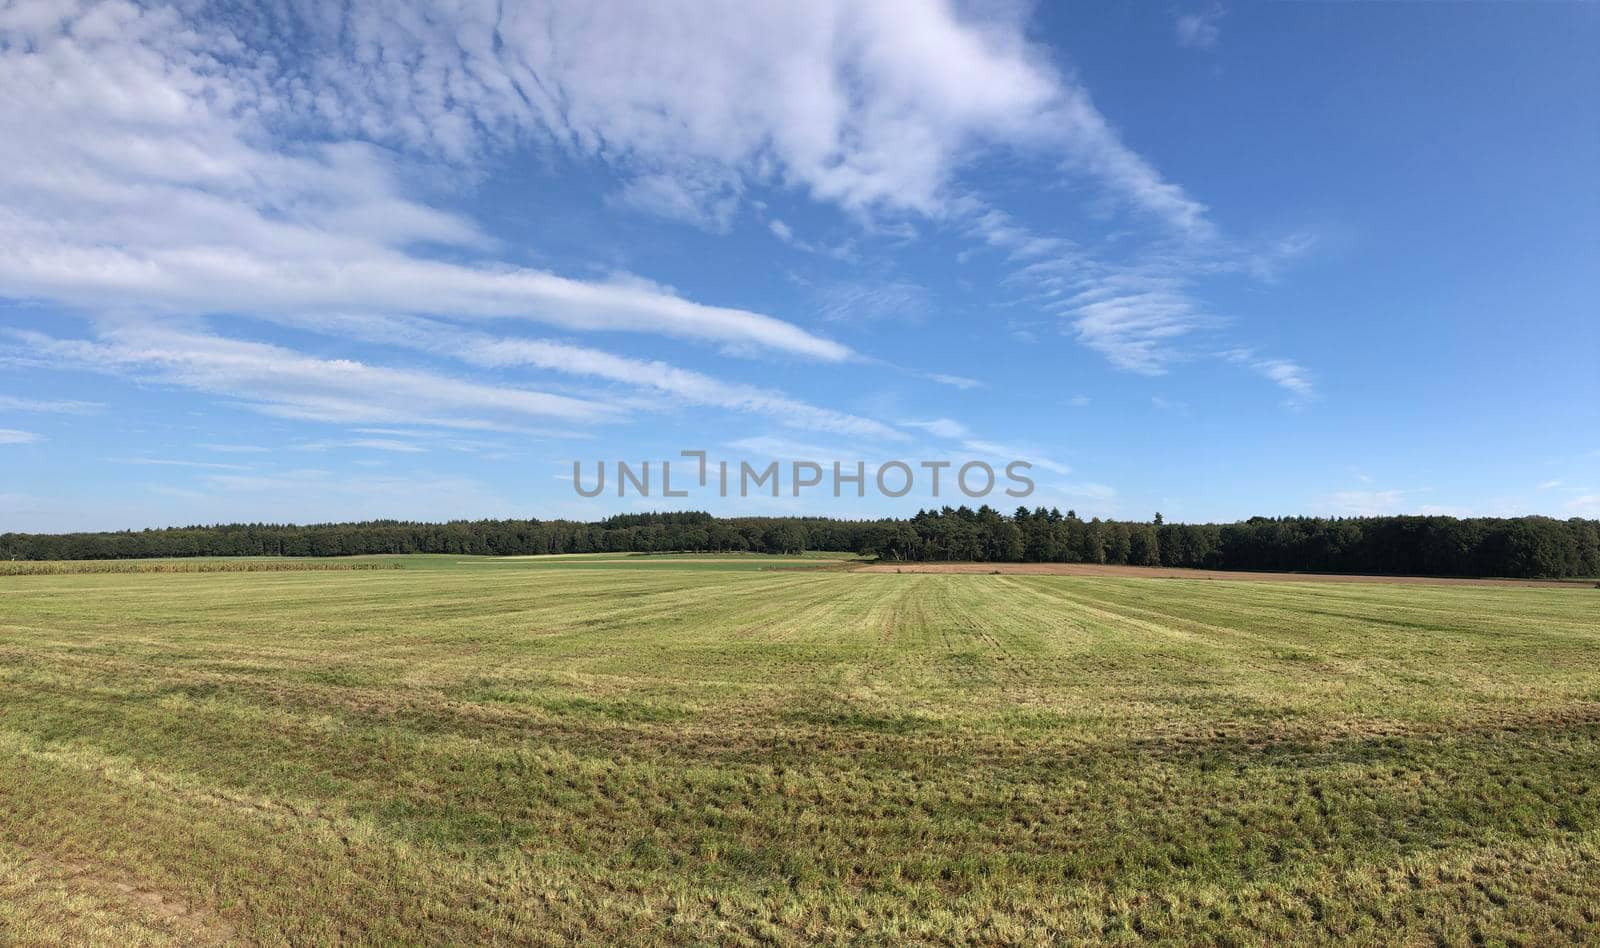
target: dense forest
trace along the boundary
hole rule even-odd
[[[519,520],[458,521],[438,524],[390,521],[308,525],[238,524],[64,535],[0,533],[0,559],[104,559],[232,555],[325,556],[390,553],[436,553],[493,555],[604,552],[725,552],[792,553],[808,550],[849,551],[889,560],[1080,562],[1225,569],[1414,575],[1566,578],[1600,576],[1600,521],[1538,517],[1457,519],[1451,517],[1263,518],[1228,524],[1165,524],[1158,513],[1150,522],[1083,520],[1072,511],[1018,508],[1010,517],[986,506],[923,511],[911,518],[853,521],[821,518],[717,517],[698,512],[629,514],[594,522]]]

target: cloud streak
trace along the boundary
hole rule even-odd
[[[343,338],[406,348],[485,369],[527,368],[624,385],[666,397],[678,403],[767,416],[791,427],[886,440],[905,440],[907,435],[891,426],[869,418],[820,407],[773,390],[720,380],[704,373],[683,369],[661,360],[634,359],[587,347],[549,339],[497,336],[423,318],[367,316],[348,316],[332,319],[283,319],[283,324],[327,333]],[[647,411],[665,406],[633,398],[625,407],[633,411]]]
[[[24,412],[76,415],[86,415],[98,413],[106,407],[102,403],[73,400],[44,400],[0,395],[0,410]]]
[[[1252,349],[1235,349],[1222,354],[1229,362],[1247,367],[1290,393],[1292,405],[1317,398],[1317,392],[1308,370],[1294,361],[1280,358],[1260,357]]]
[[[722,381],[701,373],[680,368],[662,361],[633,359],[592,349],[549,340],[496,338],[475,334],[425,332],[414,340],[422,347],[483,367],[527,366],[583,377],[595,378],[651,390],[689,404],[768,416],[792,427],[843,435],[899,441],[908,438],[904,433],[875,420],[813,405],[768,389]]]
[[[282,417],[341,423],[408,423],[467,428],[497,428],[541,420],[585,424],[618,421],[623,411],[607,403],[508,386],[492,386],[425,371],[387,368],[352,360],[315,358],[280,346],[170,329],[159,325],[135,324],[103,331],[97,340],[60,339],[26,331],[9,334],[20,343],[17,358],[166,384],[240,400],[260,411]]]

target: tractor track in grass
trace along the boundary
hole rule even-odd
[[[1241,582],[1272,582],[1499,586],[1503,587],[1591,589],[1596,585],[1594,580],[1556,580],[1375,575],[1355,574],[1236,571],[1098,564],[1056,563],[877,562],[854,567],[849,571],[861,573],[1038,575],[1080,577],[1197,580],[1219,580]]]

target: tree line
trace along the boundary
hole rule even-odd
[[[1559,578],[1600,576],[1600,521],[1538,517],[1460,519],[1440,516],[1254,518],[1236,523],[1165,523],[1159,513],[1150,522],[1082,519],[1073,511],[1020,507],[1009,517],[990,507],[962,507],[920,511],[909,519],[847,520],[806,517],[714,517],[704,512],[632,513],[597,521],[486,520],[426,523],[389,520],[305,525],[252,523],[71,534],[0,534],[0,558],[39,560],[116,559],[205,556],[325,556],[421,553],[507,555],[609,552],[747,552],[789,554],[811,550],[848,551],[885,560],[1098,563],[1218,569],[1412,575]]]

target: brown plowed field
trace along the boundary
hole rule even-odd
[[[962,563],[929,562],[925,563],[877,563],[858,567],[857,571],[866,572],[1006,574],[1011,575],[1047,575],[1160,579],[1404,584],[1513,586],[1545,588],[1556,587],[1591,588],[1596,584],[1590,580],[1544,580],[1430,577],[1231,571],[1113,565],[1046,563]]]

